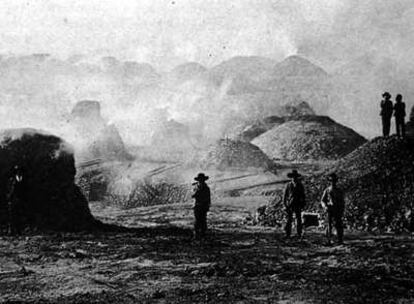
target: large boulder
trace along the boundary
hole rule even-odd
[[[76,171],[72,147],[58,137],[33,129],[8,129],[0,132],[0,226],[4,227],[7,223],[7,204],[8,182],[11,176],[12,168],[17,165],[23,169],[23,179],[24,195],[21,202],[18,214],[23,227],[28,227],[44,229],[69,230],[80,230],[93,227],[96,222],[90,212],[87,201],[74,181]]]

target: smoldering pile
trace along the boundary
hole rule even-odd
[[[295,101],[296,102],[289,102],[274,110],[272,116],[267,116],[261,119],[257,119],[252,121],[242,122],[233,126],[226,131],[226,137],[235,140],[239,140],[249,142],[255,138],[277,126],[294,119],[299,119],[305,116],[312,116],[316,115],[314,111],[307,102],[303,101],[299,102]]]
[[[0,207],[1,211],[0,226],[5,226],[11,219],[7,217],[7,196],[13,166],[19,166],[22,171],[22,190],[17,201],[10,201],[16,210],[12,220],[18,222],[21,228],[68,230],[80,230],[94,227],[97,222],[90,213],[87,201],[74,181],[76,171],[72,149],[67,143],[58,137],[33,129],[9,129],[1,132],[0,137]]]
[[[201,157],[201,163],[203,168],[215,168],[220,170],[231,169],[241,169],[252,168],[271,171],[275,171],[275,164],[256,146],[246,142],[230,140],[231,139],[221,139],[214,145],[210,146],[206,152]]]
[[[256,145],[272,159],[278,159],[294,161],[321,160],[335,160],[346,155],[367,141],[364,138],[351,129],[337,123],[329,117],[323,116],[309,115],[290,119],[284,122],[277,124],[271,129],[252,140],[252,143]]]

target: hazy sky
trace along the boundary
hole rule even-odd
[[[24,54],[44,52],[63,57],[78,53],[90,55],[110,55],[123,59],[152,62],[169,65],[182,61],[198,61],[207,65],[214,64],[236,55],[262,55],[278,59],[297,52],[298,44],[305,38],[324,35],[329,33],[338,15],[346,6],[342,0],[240,0],[236,1],[198,0],[124,0],[120,1],[100,0],[15,0],[0,2],[0,53]]]
[[[0,0],[0,55],[27,55],[35,53],[47,53],[63,59],[80,54],[86,55],[86,62],[106,56],[113,56],[121,60],[131,60],[150,63],[160,72],[168,70],[178,64],[188,61],[196,61],[210,67],[234,56],[260,55],[280,60],[289,55],[299,54],[321,66],[333,76],[336,96],[332,100],[332,108],[343,105],[333,117],[365,134],[377,134],[379,123],[377,109],[381,93],[386,90],[403,94],[409,108],[414,104],[414,0],[167,0]],[[104,77],[86,81],[77,76],[70,80],[55,78],[53,73],[44,72],[46,77],[38,77],[31,75],[14,75],[12,69],[7,87],[15,88],[21,85],[16,92],[21,93],[33,88],[39,92],[41,109],[50,106],[45,100],[60,100],[54,96],[46,98],[42,95],[52,92],[51,82],[59,92],[61,87],[83,92],[77,84],[88,89],[88,94],[78,94],[68,97],[72,103],[79,99],[91,98],[90,91],[101,93],[109,90],[111,81],[122,83],[122,79],[108,79]],[[119,89],[109,98],[99,97],[103,104],[115,96],[122,96],[123,91]],[[10,90],[5,93],[9,101],[17,98],[8,96]],[[336,75],[342,75],[344,79],[337,80]],[[339,112],[347,110],[348,117]],[[369,117],[370,123],[366,124],[365,117]],[[43,88],[39,79],[43,80]]]

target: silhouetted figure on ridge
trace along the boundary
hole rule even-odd
[[[195,232],[195,238],[200,239],[204,238],[207,230],[207,214],[209,210],[211,203],[210,190],[208,186],[205,181],[210,178],[203,173],[200,173],[194,178],[197,182],[192,185],[195,185],[194,192],[192,196],[195,200],[194,212],[195,218],[195,222],[194,226]]]
[[[287,177],[291,179],[291,180],[287,185],[285,189],[283,200],[286,209],[287,217],[287,222],[285,227],[286,237],[290,238],[293,218],[293,214],[295,214],[297,226],[297,233],[298,237],[302,237],[302,211],[305,206],[305,192],[304,187],[300,180],[301,175],[296,170],[292,170],[292,172],[288,173]]]
[[[386,92],[381,95],[385,98],[380,103],[381,109],[380,116],[382,117],[383,135],[384,137],[388,137],[390,133],[390,127],[393,110],[393,105],[391,99],[390,101],[391,96],[390,93]]]
[[[405,119],[406,113],[405,108],[405,104],[402,100],[402,96],[403,95],[399,94],[396,97],[396,102],[394,106],[394,113],[396,125],[396,132],[398,137],[405,137]]]
[[[334,224],[336,229],[338,241],[339,245],[343,243],[343,222],[342,218],[344,213],[345,206],[344,193],[337,185],[338,178],[336,174],[334,172],[328,176],[328,180],[330,184],[323,193],[321,200],[321,204],[323,208],[327,213],[327,234],[329,245],[331,242],[332,232],[332,228]]]

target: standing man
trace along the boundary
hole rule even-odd
[[[390,93],[386,92],[381,95],[385,98],[380,103],[381,109],[380,116],[382,117],[383,135],[384,137],[388,137],[390,132],[391,116],[392,118],[393,109],[393,105],[391,99],[390,101],[391,96]]]
[[[396,132],[398,137],[405,137],[405,118],[406,114],[405,109],[405,104],[402,100],[402,96],[403,95],[399,94],[396,97],[396,102],[394,106],[394,113],[396,125]]]
[[[285,206],[287,215],[287,222],[285,228],[286,236],[288,239],[291,235],[291,231],[293,216],[295,214],[297,225],[297,233],[298,237],[302,237],[302,224],[301,213],[305,205],[305,194],[304,187],[300,180],[301,175],[296,170],[292,170],[289,174],[288,172],[287,177],[291,179],[291,180],[287,185],[284,192],[283,202]]]
[[[194,192],[192,196],[195,200],[194,212],[195,218],[195,222],[194,226],[195,232],[195,238],[200,239],[204,238],[207,230],[207,214],[209,210],[211,203],[210,190],[205,181],[210,178],[203,173],[200,173],[194,178],[197,182],[193,185],[195,185]]]
[[[344,196],[343,192],[337,185],[338,178],[336,174],[333,173],[328,176],[328,180],[330,184],[323,193],[321,200],[321,204],[324,209],[327,213],[327,222],[328,220],[327,235],[329,244],[331,244],[332,227],[335,222],[336,233],[337,232],[338,243],[343,245],[343,222],[342,218],[344,213],[345,205]]]
[[[21,216],[23,205],[24,194],[23,177],[23,173],[20,167],[17,164],[12,170],[8,183],[7,199],[8,209],[8,233],[13,235],[21,233]]]

